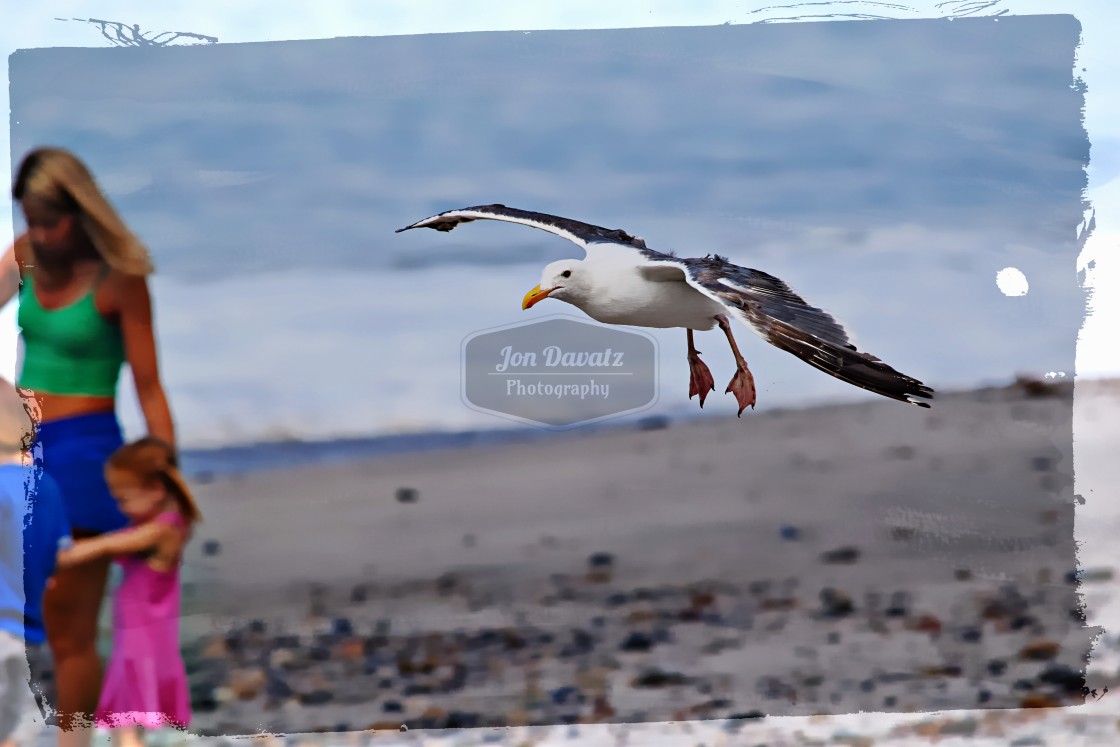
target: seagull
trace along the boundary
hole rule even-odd
[[[847,332],[830,314],[807,303],[781,279],[759,270],[741,267],[714,253],[701,258],[685,258],[648,248],[644,240],[619,229],[609,229],[553,215],[493,204],[446,211],[399,229],[395,233],[423,227],[445,232],[475,220],[497,220],[529,226],[563,237],[584,249],[584,260],[568,259],[551,263],[543,269],[541,282],[524,296],[521,309],[526,310],[547,298],[568,302],[599,323],[654,328],[685,328],[687,336],[687,359],[690,369],[689,400],[698,395],[701,409],[709,392],[715,390],[714,378],[695,347],[694,333],[719,327],[728,340],[737,369],[725,392],[736,396],[739,418],[748,405],[753,409],[757,400],[754,378],[733,335],[730,318],[735,317],[765,341],[840,380],[891,399],[929,409],[934,390],[892,368],[878,358],[858,350],[850,343]]]

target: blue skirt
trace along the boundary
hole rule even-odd
[[[123,444],[122,432],[115,413],[97,413],[71,417],[39,424],[35,449],[37,463],[58,483],[71,528],[75,532],[103,533],[123,528],[128,524],[128,519],[119,509],[105,482],[104,469],[109,456]]]

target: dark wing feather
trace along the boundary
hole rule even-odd
[[[874,356],[857,350],[850,342],[846,331],[830,314],[809,304],[780,279],[760,271],[737,266],[717,257],[677,260],[685,269],[689,283],[734,310],[769,343],[792,354],[816,368],[845,382],[889,398],[929,408],[929,404],[913,398],[932,399],[934,391],[923,383],[897,371]]]
[[[396,230],[397,233],[411,229],[425,227],[440,231],[451,231],[460,224],[486,219],[517,223],[540,229],[567,239],[587,250],[590,244],[616,244],[636,250],[644,257],[652,260],[673,257],[671,253],[662,253],[648,248],[643,240],[620,229],[610,229],[563,217],[508,207],[499,203],[447,211]]]

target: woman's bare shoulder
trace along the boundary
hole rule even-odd
[[[143,276],[130,274],[111,268],[106,268],[101,282],[102,290],[111,301],[111,305],[118,310],[135,302],[144,300],[149,293],[147,278]]]

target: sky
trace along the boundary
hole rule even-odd
[[[1117,67],[1099,33],[1116,20],[1109,4],[996,3],[993,12],[1077,14],[1082,26],[1058,17],[960,22],[744,24],[821,10],[820,6],[759,13],[732,3],[542,4],[530,10],[485,3],[378,5],[338,3],[315,17],[242,2],[236,12],[201,3],[151,11],[131,2],[100,4],[96,17],[219,37],[218,46],[113,50],[93,25],[70,19],[89,15],[75,3],[45,3],[0,32],[5,48],[76,47],[22,52],[9,58],[12,155],[47,140],[80,150],[131,224],[151,244],[159,269],[153,283],[165,376],[187,443],[214,444],[285,436],[322,437],[391,430],[502,424],[458,402],[458,343],[479,329],[533,318],[518,305],[546,262],[579,252],[560,239],[515,226],[476,223],[447,234],[391,231],[442,209],[496,200],[629,230],[684,255],[715,251],[777,275],[846,324],[857,345],[935,386],[952,387],[1003,379],[1018,371],[1074,373],[1073,339],[1082,332],[1075,366],[1080,375],[1117,375],[1120,363],[1099,341],[1118,316],[1107,282],[1115,273],[1118,117],[1108,118],[1107,72]],[[742,331],[764,404],[863,397]],[[683,331],[657,333],[662,359],[661,409],[688,404]],[[1078,260],[1076,233],[1085,186],[1096,208],[1096,231]],[[731,357],[718,333],[700,342],[718,380],[731,375]],[[1027,294],[1004,296],[996,279],[1009,266],[1025,273]],[[0,313],[0,349],[14,349],[14,303]],[[1083,130],[1080,92],[1069,89],[1076,65],[1088,84]],[[1088,319],[1076,269],[1096,286]],[[952,4],[930,5],[904,17],[943,17]],[[233,43],[336,36],[361,38],[268,44]],[[136,403],[123,397],[125,425],[137,428]],[[601,29],[593,33],[549,33],[548,28]],[[733,405],[714,396],[708,409]]]

